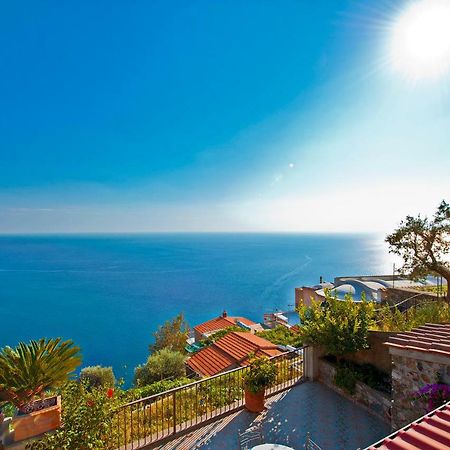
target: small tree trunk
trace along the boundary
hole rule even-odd
[[[450,305],[450,269],[443,265],[437,265],[439,266],[435,269],[435,273],[436,272],[444,278],[446,279],[447,283],[447,291],[446,300]]]

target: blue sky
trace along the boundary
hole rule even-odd
[[[4,2],[0,7],[0,98],[2,114],[0,118],[0,233],[50,232],[217,231],[377,231],[390,229],[406,213],[429,212],[450,193],[450,85],[446,76],[431,80],[411,80],[392,68],[389,59],[392,24],[412,2],[300,1],[238,1],[188,1]]]

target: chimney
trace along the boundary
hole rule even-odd
[[[323,282],[323,276],[320,276],[320,280],[319,283],[322,284]]]
[[[223,310],[222,317],[225,318],[227,317],[227,311],[225,310]]]

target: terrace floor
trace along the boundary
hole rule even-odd
[[[285,444],[295,449],[302,449],[308,431],[312,439],[324,450],[354,450],[365,447],[377,441],[391,432],[389,425],[385,423],[370,413],[320,383],[312,382],[305,382],[279,394],[275,395],[267,400],[267,408],[262,414],[254,414],[243,409],[228,416],[159,447],[160,450],[233,450],[238,449],[238,430],[242,431],[262,421],[265,442]]]

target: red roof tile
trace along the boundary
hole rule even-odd
[[[246,318],[242,317],[231,317],[227,316],[227,317],[220,316],[210,320],[194,327],[195,330],[202,334],[220,330],[228,328],[234,325],[238,322],[241,322],[249,326],[256,325],[256,323]]]
[[[448,450],[450,447],[450,401],[449,403],[426,415],[381,441],[366,449],[367,450]]]
[[[399,333],[394,336],[390,337],[386,344],[391,347],[407,349],[438,354],[450,357],[450,324],[426,324],[426,325],[416,328],[409,332]]]
[[[188,359],[187,364],[193,371],[204,376],[212,376],[234,366],[235,360],[228,355],[217,348],[210,346],[198,352]]]
[[[248,360],[249,354],[254,353],[258,356],[275,356],[282,353],[276,345],[262,338],[247,332],[232,332],[220,339],[210,346],[200,351],[187,360],[187,365],[196,372],[204,376],[210,376],[235,367],[248,364]]]

